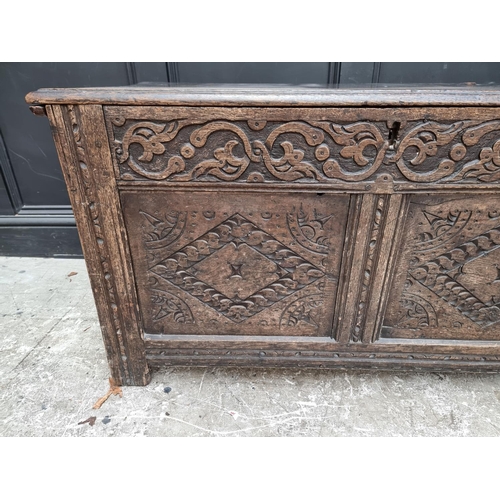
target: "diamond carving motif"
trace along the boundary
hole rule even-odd
[[[409,275],[429,290],[433,292],[454,307],[463,315],[481,327],[488,327],[500,321],[500,308],[499,283],[495,281],[497,277],[498,252],[500,248],[500,226],[496,226],[482,233],[439,252],[431,259],[426,259],[427,253],[417,254],[414,268],[409,270]],[[455,224],[459,220],[457,215],[450,214],[448,218],[451,224]],[[434,251],[432,246],[429,251]]]
[[[414,197],[409,206],[406,227],[407,242],[400,256],[392,293],[382,335],[394,338],[419,338],[481,340],[495,340],[499,339],[500,308],[500,213],[497,209],[498,203],[497,196],[484,196],[481,200],[468,197],[449,197],[419,195]]]
[[[309,285],[324,276],[324,272],[250,221],[239,214],[235,214],[151,268],[152,272],[201,301],[234,322],[242,322]]]
[[[269,285],[281,277],[286,275],[287,271],[283,269],[277,264],[273,262],[245,243],[231,242],[190,269],[195,276],[231,299],[244,300],[265,286]]]

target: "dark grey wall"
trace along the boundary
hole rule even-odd
[[[471,82],[482,83],[500,82],[500,63],[260,63],[0,63],[0,255],[61,256],[82,255],[65,187],[47,119],[32,116],[23,98],[30,91],[43,87],[121,86],[139,82],[222,83],[350,84],[391,83],[413,84],[426,83],[438,84]]]

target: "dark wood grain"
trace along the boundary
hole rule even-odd
[[[222,366],[284,366],[328,368],[500,371],[500,91],[496,88],[339,89],[296,87],[263,88],[221,86],[43,90],[27,96],[28,103],[46,107],[72,204],[94,292],[112,376],[122,384],[146,384],[150,367],[170,365]]]

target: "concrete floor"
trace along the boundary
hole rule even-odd
[[[107,392],[109,373],[84,260],[64,260],[0,257],[0,436],[500,436],[500,375],[383,373],[303,370],[174,368],[155,372],[149,387],[123,387],[123,399],[112,395],[99,410],[92,410],[93,404]],[[94,426],[79,423],[90,417],[96,417]]]

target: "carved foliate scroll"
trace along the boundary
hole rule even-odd
[[[392,135],[393,120],[338,120],[332,110],[332,119],[307,119],[307,112],[302,120],[282,122],[265,119],[267,110],[261,110],[262,119],[239,120],[182,118],[166,120],[127,119],[123,116],[108,118],[108,129],[117,172],[121,180],[150,180],[183,183],[196,181],[261,183],[265,182],[346,183],[375,181],[381,175],[398,183],[495,183],[500,181],[500,120],[486,120],[468,119],[443,121],[422,119],[408,120],[400,124],[396,139]]]

